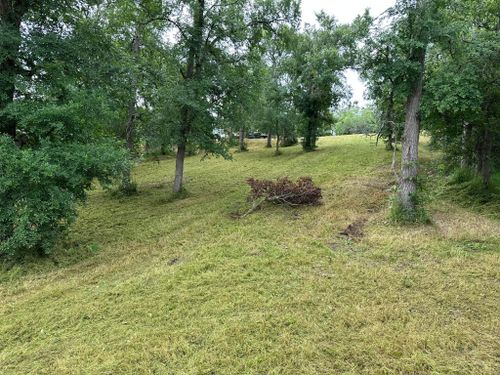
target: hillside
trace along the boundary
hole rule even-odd
[[[118,198],[96,189],[68,235],[49,258],[0,271],[0,369],[2,374],[357,374],[497,374],[499,370],[499,274],[500,222],[442,199],[429,201],[432,225],[399,228],[388,223],[388,198],[394,178],[389,168],[391,155],[365,136],[323,137],[316,152],[304,153],[299,146],[284,149],[280,157],[264,147],[264,140],[252,141],[249,153],[235,154],[233,162],[214,157],[200,162],[200,156],[186,158],[186,197],[177,201],[170,198],[174,159],[141,163],[134,171],[140,194]],[[246,207],[247,177],[274,178],[287,175],[294,178],[308,174],[323,190],[323,206],[300,208],[267,206],[245,218],[235,220],[230,214]],[[352,239],[339,234],[353,222],[357,230]],[[423,146],[423,162],[428,164],[435,156]]]

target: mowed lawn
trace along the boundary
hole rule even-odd
[[[250,142],[250,152],[234,155],[234,160],[189,158],[186,163],[186,199],[170,199],[174,160],[144,162],[134,171],[140,194],[120,199],[100,190],[93,191],[76,224],[51,257],[0,271],[0,374],[304,374],[500,374],[500,222],[496,215],[480,214],[439,197],[428,202],[433,224],[425,226],[397,227],[388,222],[388,199],[394,179],[390,166],[390,154],[365,136],[323,137],[316,152],[303,154],[299,146],[283,149],[283,155],[276,157],[273,150],[265,149],[263,140]],[[230,214],[248,207],[246,179],[309,176],[323,189],[323,206],[300,208],[267,206],[240,220]],[[364,234],[350,240],[338,233],[354,222]],[[423,146],[423,160],[428,164],[434,156]]]

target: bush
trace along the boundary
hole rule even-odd
[[[313,184],[311,177],[301,177],[295,182],[291,181],[288,177],[277,178],[277,181],[265,180],[259,180],[251,178],[246,181],[251,186],[250,197],[251,200],[262,200],[280,204],[297,205],[312,205],[320,203],[322,196],[321,189]]]
[[[295,134],[291,133],[287,134],[284,134],[286,135],[282,138],[280,146],[283,147],[290,147],[295,145],[298,144],[298,140]]]
[[[45,254],[49,253],[56,240],[75,219],[77,203],[86,200],[86,190],[91,188],[93,179],[97,178],[104,186],[110,186],[114,178],[121,179],[130,172],[130,163],[125,150],[115,142],[105,141],[98,143],[56,143],[41,141],[39,147],[33,148],[19,149],[10,137],[0,135],[0,256],[17,257],[31,253]]]

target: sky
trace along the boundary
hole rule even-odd
[[[315,14],[323,10],[328,14],[334,15],[337,20],[342,23],[349,23],[358,15],[363,13],[366,8],[370,8],[370,12],[372,16],[377,16],[395,3],[395,0],[302,0],[302,19],[303,23],[307,23],[314,24],[316,21]],[[356,101],[361,105],[367,104],[363,96],[365,90],[365,86],[359,77],[358,73],[352,70],[348,70],[345,74],[348,83],[351,87],[353,96],[351,101]]]

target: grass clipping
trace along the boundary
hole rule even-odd
[[[252,178],[248,179],[247,184],[251,187],[249,199],[252,203],[252,207],[245,213],[236,215],[241,218],[247,216],[262,206],[266,202],[277,204],[292,206],[311,205],[316,205],[321,203],[322,193],[320,188],[314,185],[311,177],[301,177],[295,182],[286,177],[282,177],[275,180],[260,180]]]

